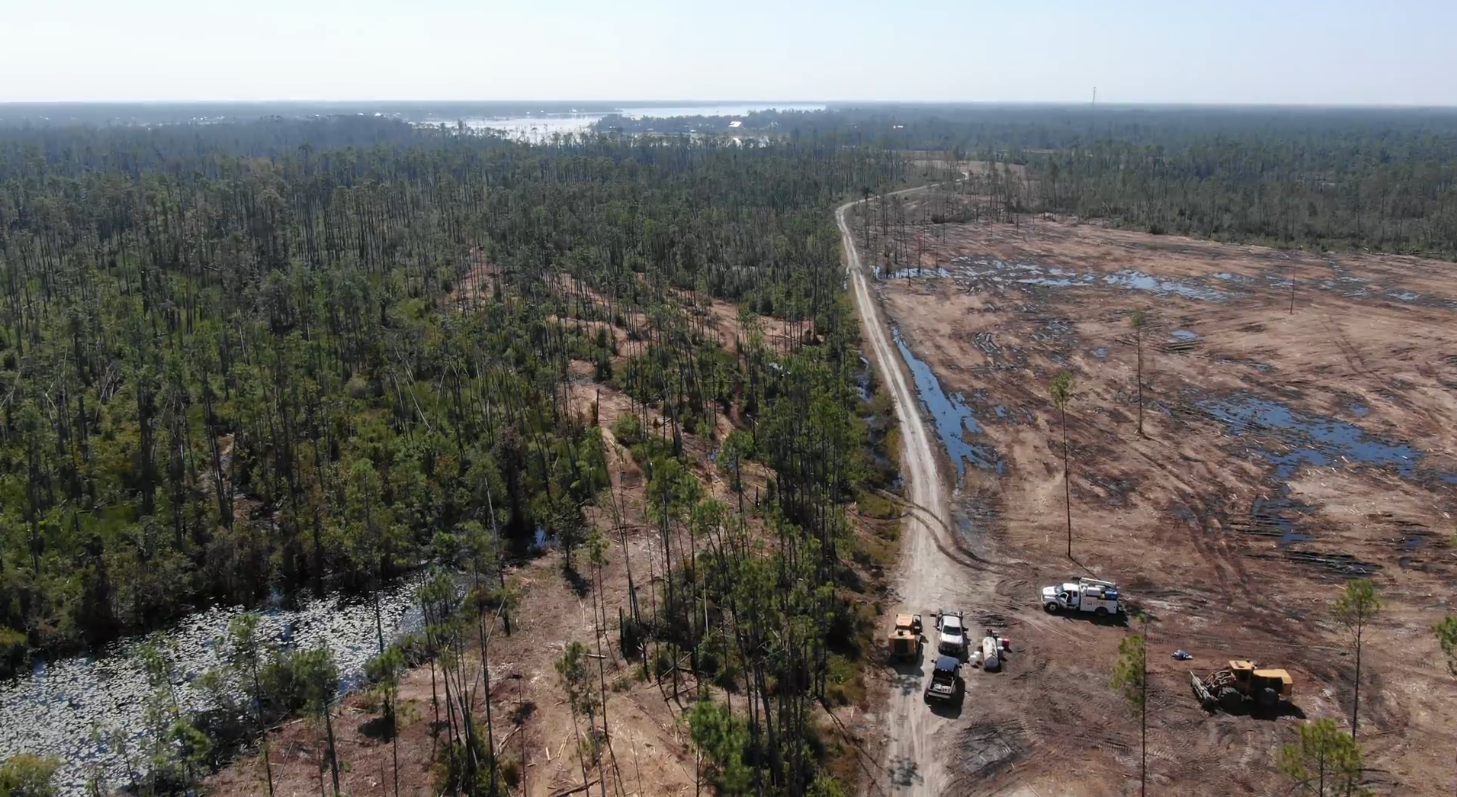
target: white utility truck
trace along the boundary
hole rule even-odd
[[[1042,599],[1045,610],[1049,613],[1068,612],[1090,612],[1100,617],[1120,614],[1123,610],[1117,585],[1112,582],[1089,578],[1081,578],[1077,581],[1042,588]]]

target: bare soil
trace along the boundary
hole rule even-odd
[[[1348,577],[1369,575],[1380,592],[1384,610],[1366,640],[1359,730],[1370,786],[1382,794],[1450,794],[1457,688],[1429,628],[1451,611],[1457,503],[1457,265],[1408,257],[1297,252],[1129,232],[1066,220],[1026,220],[1011,224],[909,225],[897,234],[935,242],[921,263],[952,275],[878,281],[884,310],[917,356],[932,366],[947,393],[962,393],[983,429],[967,437],[995,449],[999,468],[968,468],[953,497],[952,519],[962,557],[951,591],[989,598],[965,608],[1012,639],[1014,651],[1004,674],[969,673],[965,712],[939,719],[952,794],[1108,795],[1138,793],[1139,726],[1124,700],[1108,686],[1119,640],[1133,629],[1043,613],[1038,588],[1089,573],[1121,582],[1129,601],[1150,619],[1149,790],[1161,794],[1276,794],[1289,787],[1275,769],[1279,748],[1294,739],[1299,718],[1332,717],[1350,727],[1353,658],[1328,610]],[[1252,658],[1295,675],[1295,709],[1278,718],[1207,714],[1194,702],[1187,672],[1216,670],[1230,658]],[[1072,372],[1077,393],[1068,409],[1073,559],[1068,559],[1060,429],[1046,386],[1060,369]],[[1148,315],[1142,334],[1144,435],[1138,432],[1137,336],[1129,323],[1134,310]],[[1188,663],[1169,657],[1178,648],[1195,655]],[[869,252],[888,248],[872,234]]]
[[[692,707],[692,680],[685,679],[676,695],[672,679],[646,678],[640,661],[626,661],[618,650],[617,613],[629,605],[627,570],[630,564],[643,606],[660,585],[662,553],[656,531],[644,518],[646,478],[626,447],[619,444],[610,430],[620,416],[635,409],[628,397],[587,377],[591,364],[576,361],[572,371],[585,371],[568,386],[572,409],[585,420],[595,411],[607,446],[609,470],[626,532],[627,547],[622,546],[609,505],[592,508],[590,518],[609,541],[600,597],[609,621],[602,636],[611,749],[617,765],[609,767],[608,792],[629,795],[694,794],[696,768],[683,712]],[[555,667],[569,641],[582,641],[597,656],[590,575],[578,553],[576,584],[564,570],[561,552],[554,549],[511,569],[506,578],[523,597],[512,616],[512,635],[497,627],[489,643],[493,723],[499,755],[513,763],[523,779],[514,794],[556,796],[584,783],[570,711],[563,697]],[[354,795],[394,795],[394,751],[387,737],[368,733],[380,715],[357,693],[342,700],[333,714],[343,792]],[[403,795],[434,795],[432,765],[445,738],[443,713],[437,724],[431,666],[413,668],[402,680],[400,697],[405,717],[399,733],[399,792]],[[319,794],[324,730],[311,720],[296,720],[270,734],[271,760],[276,794],[301,796]],[[218,794],[266,794],[262,761],[257,755],[243,758],[208,780],[209,791]],[[711,492],[727,500],[731,488],[708,460],[717,444],[685,432],[683,442],[697,474]],[[763,467],[747,462],[742,476],[747,492],[764,486]],[[649,409],[649,430],[661,434],[663,418]],[[720,437],[733,429],[727,418],[720,418]],[[593,794],[600,790],[597,771],[590,770]],[[484,702],[477,696],[477,719],[484,717]],[[468,657],[479,657],[478,646],[471,644]],[[483,685],[476,665],[475,687]]]
[[[489,645],[495,739],[502,758],[514,761],[524,780],[514,793],[528,795],[556,795],[583,784],[570,710],[564,700],[554,665],[569,641],[582,641],[597,655],[590,583],[577,590],[564,574],[561,552],[553,550],[510,571],[508,581],[524,596],[513,616],[511,636],[497,627]],[[661,560],[654,532],[648,530],[642,515],[643,478],[639,468],[606,428],[611,476],[618,487],[628,533],[626,551],[611,533],[601,595],[610,623],[601,640],[608,692],[608,720],[615,767],[609,766],[609,792],[642,795],[694,793],[695,766],[682,713],[690,705],[691,693],[674,696],[671,679],[663,683],[643,677],[641,663],[626,661],[617,649],[617,609],[628,605],[626,560],[630,559],[643,602],[656,584],[648,560]],[[366,732],[379,717],[357,693],[343,700],[334,715],[344,793],[355,795],[394,795],[393,754],[389,740]],[[400,694],[406,717],[399,736],[400,795],[433,795],[431,766],[445,737],[442,713],[437,740],[431,667],[422,665],[404,676]],[[308,720],[298,720],[269,735],[276,794],[302,796],[320,793],[321,729]],[[237,762],[208,781],[209,792],[220,794],[266,794],[261,761],[254,755]],[[611,389],[595,390],[582,383],[572,389],[573,406],[585,414],[594,400],[600,402],[603,423],[608,425],[629,402]],[[589,772],[594,794],[598,790],[596,770]],[[604,530],[615,525],[606,516],[599,521]],[[484,715],[483,702],[477,697],[477,718]],[[472,644],[469,657],[480,655]],[[482,684],[477,666],[476,689]]]
[[[566,389],[572,411],[585,423],[594,418],[604,439],[619,520],[605,496],[587,514],[608,543],[599,596],[607,620],[601,638],[612,762],[608,762],[606,793],[630,796],[705,794],[689,737],[685,712],[690,709],[698,686],[686,672],[658,679],[647,675],[640,660],[627,661],[618,648],[618,610],[629,610],[628,566],[645,612],[654,591],[663,589],[662,550],[657,528],[645,518],[646,475],[611,430],[627,412],[646,418],[645,433],[666,436],[665,418],[611,387],[593,381],[594,364],[574,359]],[[506,580],[523,596],[512,616],[512,635],[497,626],[489,642],[493,730],[499,755],[521,774],[513,794],[542,797],[581,793],[583,778],[570,711],[563,697],[555,667],[569,641],[583,641],[597,662],[597,628],[593,622],[593,586],[581,552],[575,558],[580,573],[567,574],[560,550],[553,549],[509,569]],[[332,713],[343,794],[395,795],[394,750],[388,737],[378,732],[380,711],[361,693],[343,698]],[[402,721],[398,737],[399,795],[435,795],[432,767],[447,736],[443,713],[437,722],[431,665],[411,669],[401,680]],[[323,726],[301,718],[268,734],[275,794],[302,797],[329,792]],[[822,737],[836,752],[830,764],[853,784],[875,764],[860,747],[877,729],[863,701],[821,711]],[[687,462],[706,491],[733,507],[741,498],[712,460],[723,438],[737,428],[731,416],[719,413],[714,437],[682,432]],[[757,330],[741,329],[737,306],[689,295],[684,301],[700,330],[733,352]],[[208,792],[221,795],[266,795],[263,762],[257,754],[241,758],[206,781]],[[495,267],[479,258],[456,300],[463,305],[489,288]],[[741,474],[744,501],[766,493],[770,472],[758,462],[744,462]],[[633,347],[627,330],[606,322],[563,317],[560,323],[608,328],[624,353],[615,358],[618,367]],[[756,322],[768,345],[786,346],[794,327],[769,316]],[[480,668],[474,664],[476,719],[484,723]],[[562,284],[600,309],[607,302],[563,278]],[[592,794],[602,791],[598,772],[588,767]],[[479,647],[471,642],[467,657],[478,661]],[[750,529],[759,529],[763,521],[750,515]],[[443,691],[439,691],[439,712],[445,712]],[[625,547],[616,529],[625,528]]]

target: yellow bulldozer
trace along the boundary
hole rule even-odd
[[[1218,671],[1203,679],[1194,673],[1190,673],[1194,693],[1206,710],[1211,711],[1219,708],[1229,712],[1237,712],[1251,704],[1265,710],[1275,710],[1292,699],[1293,681],[1287,670],[1259,668],[1254,662],[1247,660],[1230,660],[1227,669]]]
[[[901,660],[914,660],[919,657],[922,641],[922,620],[920,614],[900,614],[896,616],[894,625],[887,637],[888,656],[892,661]]]

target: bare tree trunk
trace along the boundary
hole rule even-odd
[[[1144,401],[1143,396],[1142,365],[1142,334],[1141,327],[1136,329],[1137,343],[1137,372],[1138,432],[1141,437],[1144,433],[1143,420]]]
[[[1146,614],[1143,619],[1143,629],[1142,640],[1143,654],[1141,663],[1140,688],[1141,759],[1140,792],[1141,797],[1146,797],[1147,767],[1147,653],[1148,619]]]
[[[1067,531],[1067,558],[1072,559],[1072,531],[1070,501],[1069,462],[1068,464],[1069,449],[1067,440],[1065,407],[1061,411],[1061,420],[1063,444],[1064,462],[1063,474],[1064,478]]]
[[[1355,670],[1351,733],[1353,742],[1356,738],[1359,707],[1359,700],[1361,680],[1362,648],[1362,628],[1358,625],[1356,633],[1355,656]]]
[[[266,727],[262,716],[261,687],[257,670],[256,651],[252,657],[252,676],[254,683],[254,691],[255,707],[261,742],[261,748],[268,788],[269,797],[274,797],[274,785]]]
[[[339,770],[337,756],[337,751],[332,724],[331,712],[327,699],[323,699],[322,709],[325,721],[327,743],[328,747],[328,757],[334,794],[338,797],[341,793],[339,779]]]

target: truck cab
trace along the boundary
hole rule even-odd
[[[1050,613],[1066,612],[1090,612],[1099,616],[1116,615],[1123,611],[1117,585],[1111,582],[1082,577],[1079,581],[1044,587],[1042,591],[1042,600],[1046,611]]]
[[[954,656],[942,655],[937,658],[931,677],[924,692],[925,702],[934,701],[958,703],[964,698],[964,682],[960,673],[961,661]]]

